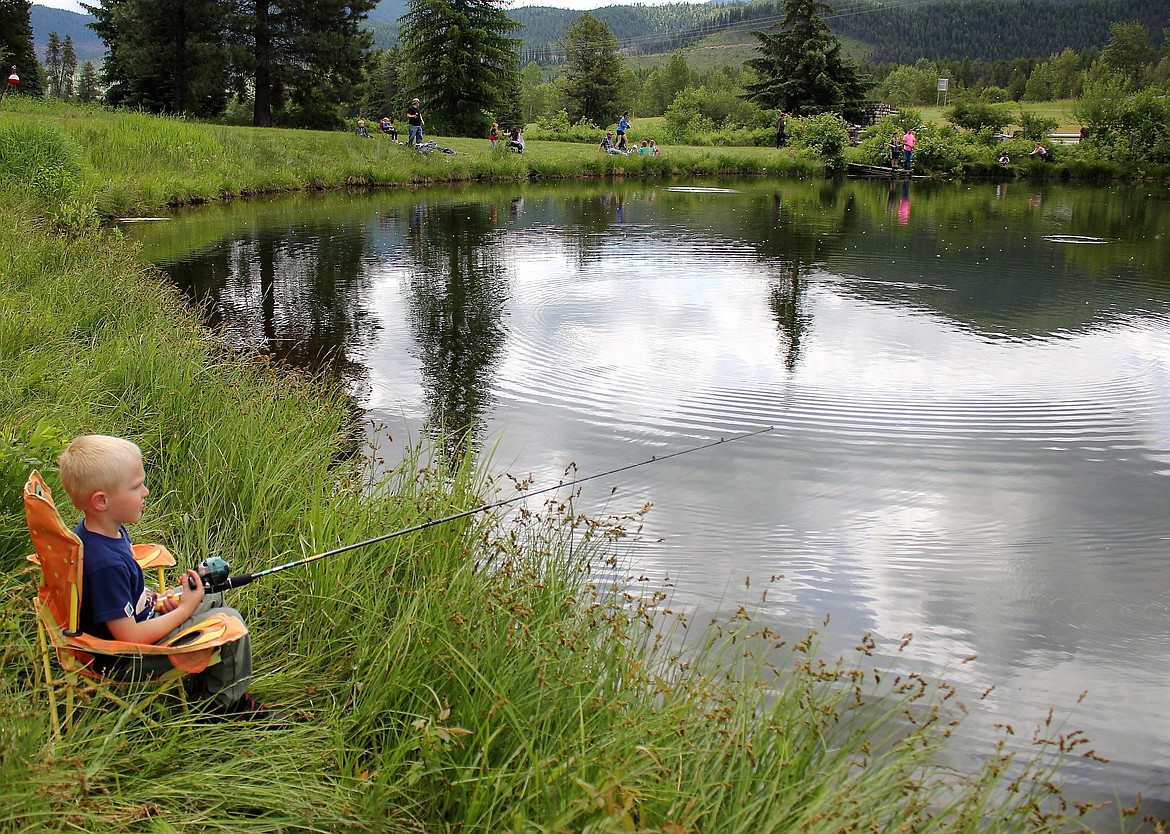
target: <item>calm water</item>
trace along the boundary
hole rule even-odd
[[[1166,816],[1170,789],[1170,362],[1170,196],[1165,189],[1085,189],[1052,186],[787,182],[718,182],[727,192],[701,193],[645,184],[498,187],[328,196],[202,210],[131,232],[187,293],[207,303],[232,342],[335,369],[397,444],[419,438],[427,424],[471,425],[495,468],[553,485],[571,462],[585,475],[767,426],[771,432],[591,483],[581,509],[621,513],[653,501],[645,539],[634,547],[635,571],[671,580],[679,603],[706,617],[750,603],[775,627],[796,637],[828,616],[826,651],[847,650],[869,631],[890,651],[907,631],[915,635],[910,663],[958,682],[970,703],[992,683],[998,687],[968,720],[968,756],[990,750],[996,722],[1010,722],[1023,735],[1055,705],[1112,765],[1075,767],[1068,776],[1083,794],[1144,794]]]

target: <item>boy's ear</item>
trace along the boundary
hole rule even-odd
[[[94,492],[88,497],[86,510],[90,511],[103,512],[108,509],[108,495],[105,491],[99,490]]]

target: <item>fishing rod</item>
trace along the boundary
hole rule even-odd
[[[250,573],[230,575],[230,566],[222,557],[212,556],[202,562],[196,570],[208,591],[219,591],[241,587],[263,577],[353,550],[503,507],[532,497],[606,477],[728,443],[744,440],[774,431],[775,425],[762,428],[659,456],[653,456],[645,460],[568,481],[561,481],[554,485],[486,504],[467,510],[427,521],[300,559]]]

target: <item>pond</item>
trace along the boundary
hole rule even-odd
[[[787,636],[818,627],[825,653],[847,651],[869,632],[883,653],[959,684],[971,711],[962,742],[971,758],[986,754],[1007,723],[1024,739],[1052,706],[1112,764],[1079,763],[1066,774],[1081,795],[1148,799],[1144,810],[1170,816],[1170,724],[1165,717],[1170,665],[1170,196],[1164,187],[1081,188],[1052,185],[739,180],[730,182],[537,184],[331,194],[203,209],[126,230],[193,301],[203,303],[230,343],[337,373],[394,446],[414,442],[431,426],[474,427],[474,440],[492,469],[552,486],[573,465],[578,476],[603,472],[726,438],[738,440],[599,478],[583,487],[582,511],[622,514],[652,503],[642,539],[632,545],[633,572],[669,581],[676,606],[700,619],[731,614],[742,604]],[[905,633],[915,635],[906,657],[895,652]]]

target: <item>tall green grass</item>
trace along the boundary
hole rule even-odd
[[[697,148],[665,145],[661,157],[616,157],[598,153],[595,143],[579,144],[532,140],[523,155],[492,149],[486,139],[431,137],[457,154],[424,154],[380,136],[368,140],[349,133],[251,128],[203,124],[180,119],[15,98],[11,108],[6,101],[5,121],[22,129],[48,133],[78,161],[76,192],[103,218],[149,213],[165,206],[174,207],[264,193],[349,186],[402,186],[425,183],[577,178],[583,176],[641,176],[664,177],[785,172],[793,167],[791,158],[760,148]],[[817,167],[806,160],[799,171]]]
[[[254,634],[258,698],[282,704],[294,720],[284,728],[208,725],[149,686],[124,688],[122,707],[87,689],[73,731],[55,740],[37,670],[31,597],[36,583],[19,531],[7,529],[0,557],[0,829],[74,831],[707,832],[999,832],[1064,830],[1075,823],[1056,782],[1061,759],[1082,754],[1079,736],[1044,727],[1036,752],[996,749],[972,772],[954,772],[938,757],[962,712],[950,688],[897,670],[871,668],[872,642],[862,640],[855,657],[838,661],[818,657],[813,636],[781,636],[753,624],[750,610],[707,628],[671,612],[663,591],[622,580],[621,543],[639,518],[588,519],[575,513],[570,495],[507,518],[479,515],[284,571],[231,594]],[[351,405],[330,384],[225,353],[182,302],[116,233],[62,236],[45,221],[41,202],[14,198],[0,243],[0,420],[16,457],[52,460],[34,432],[117,432],[143,446],[152,496],[136,539],[162,541],[186,564],[219,551],[240,571],[268,567],[516,494],[513,484],[486,482],[469,457],[435,462],[417,453],[375,478],[353,453]],[[273,173],[243,173],[242,154],[225,141],[216,186],[240,192]],[[19,494],[4,493],[0,521],[11,526],[20,519]],[[347,137],[304,137],[301,159]],[[738,163],[707,155],[693,162],[718,168]],[[531,165],[527,159],[488,159],[493,166]],[[193,126],[167,126],[176,142]]]

